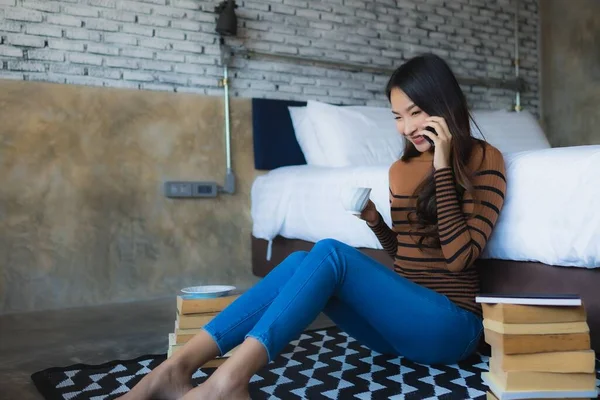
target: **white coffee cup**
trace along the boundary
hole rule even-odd
[[[341,199],[343,206],[345,210],[355,215],[360,215],[366,206],[368,202],[371,190],[371,188],[361,187],[350,187],[348,188],[344,188],[341,192]]]

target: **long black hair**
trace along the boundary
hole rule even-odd
[[[431,116],[436,116],[444,118],[452,135],[451,165],[454,172],[458,195],[461,199],[465,192],[472,192],[471,173],[467,167],[474,146],[479,144],[485,149],[482,141],[473,137],[470,123],[472,119],[465,96],[456,78],[448,64],[439,56],[432,54],[423,54],[409,60],[394,71],[387,84],[386,89],[387,98],[391,101],[391,93],[394,88],[400,89],[422,110]],[[411,220],[412,212],[409,216],[409,221],[417,224],[424,233],[419,240],[420,245],[428,237],[429,246],[439,247],[439,239],[437,227],[437,210],[435,192],[435,185],[432,166],[431,172],[416,189],[414,193],[416,200],[416,217]],[[421,154],[410,141],[406,140],[402,160],[408,160]]]

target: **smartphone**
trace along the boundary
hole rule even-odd
[[[433,133],[437,136],[437,133],[434,128],[428,126],[424,128]],[[426,136],[423,137],[433,146],[435,145],[432,139]]]

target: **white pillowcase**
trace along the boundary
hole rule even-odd
[[[309,99],[306,107],[288,107],[297,139],[308,165],[331,167],[340,167],[368,165],[390,165],[402,156],[404,140],[397,131],[391,110],[386,107],[348,106],[337,106]],[[486,141],[500,150],[504,154],[517,152],[552,148],[547,138],[534,116],[529,111],[513,112],[502,110],[475,110],[471,113],[481,131],[471,122],[474,137],[482,138],[481,132]]]
[[[299,144],[309,165],[340,167],[364,165],[390,165],[401,156],[404,144],[401,135],[397,132],[390,108],[359,106],[337,106],[310,100],[307,103],[305,116],[297,109],[289,108]]]
[[[476,110],[471,112],[475,121],[481,130],[480,132],[471,121],[472,132],[475,137],[481,138],[481,132],[485,140],[503,153],[510,153],[524,151],[552,148],[546,136],[534,116],[529,111],[513,112],[502,110],[489,111],[483,110]]]
[[[308,117],[308,111],[306,106],[289,106],[288,108],[297,140],[308,165],[321,165],[322,160],[326,160],[326,156],[319,145],[316,136],[316,132],[314,127]]]

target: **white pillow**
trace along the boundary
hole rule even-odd
[[[401,156],[404,144],[401,135],[397,132],[394,119],[390,109],[382,107],[354,106],[337,106],[315,101],[309,100],[306,108],[308,117],[314,130],[312,138],[308,139],[308,129],[300,133],[301,138],[310,143],[300,144],[303,151],[307,151],[311,160],[308,164],[333,167],[339,167],[365,165],[390,165]]]
[[[473,136],[480,138],[482,131],[484,139],[498,149],[503,153],[508,153],[531,150],[535,150],[552,148],[539,124],[532,114],[527,111],[515,112],[503,110],[490,111],[480,110],[472,111],[473,118],[479,127],[481,132],[471,123]]]
[[[316,139],[316,132],[308,116],[307,107],[305,106],[289,106],[288,108],[292,122],[296,138],[303,153],[308,165],[320,165],[321,160],[325,160],[326,156],[319,145]]]

